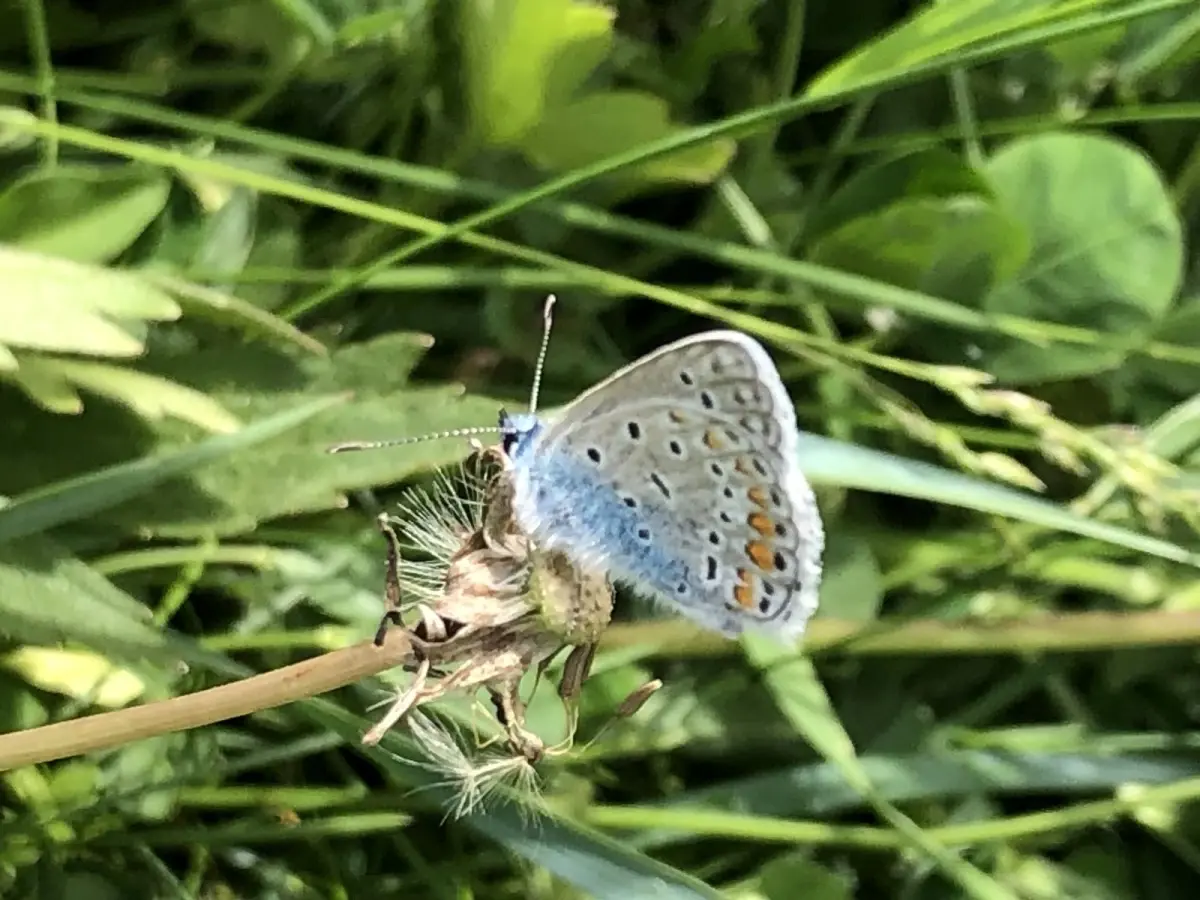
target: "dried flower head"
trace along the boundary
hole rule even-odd
[[[531,765],[547,753],[562,753],[573,741],[579,692],[590,668],[596,642],[612,617],[612,589],[604,575],[584,572],[563,555],[538,552],[515,524],[505,458],[498,448],[481,449],[456,472],[438,478],[431,489],[411,490],[402,502],[403,519],[380,518],[380,527],[388,543],[386,588],[389,610],[379,640],[385,639],[387,621],[399,623],[413,644],[415,656],[413,682],[397,695],[384,717],[364,736],[364,743],[377,743],[400,719],[418,716],[417,707],[450,693],[487,690],[505,733],[509,754],[471,762],[454,740],[436,739],[427,722],[415,726],[418,740],[441,758],[441,770],[457,772],[460,784],[473,783],[465,773],[480,773],[476,781]],[[551,749],[525,725],[525,704],[518,690],[524,675],[535,668],[539,675],[557,654],[572,647],[559,692],[568,711],[568,734],[562,743]],[[460,808],[475,808],[485,795],[465,786]],[[402,550],[406,545],[420,550],[428,558],[411,562]],[[457,748],[458,757],[451,756],[450,744]]]

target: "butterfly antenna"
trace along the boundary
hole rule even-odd
[[[537,359],[535,370],[530,402],[530,413],[536,412],[537,408],[545,360],[547,352],[553,318],[552,309],[556,301],[555,295],[551,294],[546,299],[543,310],[543,317],[544,325],[542,339]]]
[[[499,429],[495,427],[473,427],[449,430],[425,435],[405,438],[365,442],[348,442],[335,445],[329,448],[327,452],[334,453],[375,449],[405,445],[440,439],[496,433]]]

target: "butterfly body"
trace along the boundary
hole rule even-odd
[[[519,525],[538,547],[560,551],[585,568],[606,572],[617,582],[678,611],[711,630],[734,636],[748,627],[787,637],[800,633],[816,606],[824,535],[812,491],[797,466],[795,412],[770,357],[756,341],[738,332],[718,331],[696,335],[667,346],[626,367],[581,396],[555,418],[501,414],[501,430],[513,477],[514,513]]]
[[[626,504],[610,479],[570,453],[538,446],[546,425],[523,416],[510,418],[509,424],[521,430],[510,456],[513,463],[515,513],[523,529],[540,548],[567,553],[584,568],[608,572],[615,580],[661,592],[689,577],[687,562],[667,546],[651,540],[646,530],[655,525],[661,534],[671,520],[670,512],[648,503],[635,508]]]

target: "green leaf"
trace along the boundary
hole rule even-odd
[[[246,263],[253,243],[257,213],[257,195],[245,187],[239,186],[233,189],[225,201],[205,222],[199,236],[200,243],[193,256],[192,265],[200,269],[216,269],[234,274],[242,270]]]
[[[0,195],[0,242],[81,262],[107,262],[128,248],[164,209],[170,188],[170,178],[160,170],[128,166],[72,166],[37,172],[18,180]]]
[[[414,474],[462,458],[467,448],[462,440],[436,440],[398,448],[358,453],[328,454],[329,446],[347,441],[426,434],[464,426],[494,425],[499,401],[464,395],[459,387],[409,387],[408,374],[430,345],[426,336],[395,333],[346,347],[327,357],[282,352],[264,346],[216,347],[183,356],[162,373],[189,383],[246,419],[334,392],[353,392],[353,399],[312,418],[292,433],[261,443],[254,452],[232,456],[113,511],[110,518],[131,529],[175,537],[196,537],[214,530],[220,534],[240,533],[267,519],[344,507],[345,492],[398,482]],[[178,427],[166,421],[156,428],[163,440],[181,439]]]
[[[300,3],[282,4],[255,4],[224,6],[190,5],[185,8],[185,13],[198,34],[217,44],[224,44],[244,54],[265,53],[270,60],[279,61],[294,57],[305,50],[307,44],[306,37],[315,39],[321,44],[331,43],[333,36],[332,28],[311,5]],[[309,11],[311,15],[295,14]]]
[[[152,655],[160,662],[171,662],[166,639],[152,621],[149,610],[53,542],[43,537],[28,537],[0,544],[0,611],[6,633],[26,642],[49,645],[65,641],[77,642],[103,653],[121,655],[126,662],[134,662],[143,656]]]
[[[89,516],[150,490],[167,479],[290,431],[314,416],[344,401],[343,397],[326,397],[279,413],[254,423],[232,434],[217,436],[178,451],[123,463],[64,482],[59,482],[18,497],[0,510],[0,544],[41,532],[62,524]]]
[[[476,130],[482,140],[498,146],[517,146],[542,119],[546,110],[575,94],[589,74],[608,56],[615,12],[601,5],[570,0],[497,0],[487,3],[469,3],[462,6],[469,107]]]
[[[77,414],[83,410],[83,400],[68,379],[52,365],[46,365],[42,363],[54,361],[31,356],[23,356],[19,362],[19,368],[5,377],[16,385],[35,403],[45,410],[59,414]]]
[[[23,375],[31,367],[50,377],[54,373],[70,384],[106,397],[128,407],[146,419],[157,420],[167,416],[191,423],[213,433],[227,433],[237,429],[241,423],[220,404],[204,394],[180,384],[130,368],[114,366],[82,360],[24,358],[21,363]]]
[[[825,555],[825,572],[821,586],[821,605],[816,615],[829,615],[839,619],[868,622],[875,620],[884,597],[884,588],[880,567],[869,542],[862,538],[836,531],[828,536]]]
[[[811,262],[963,303],[977,305],[996,284],[1014,276],[1028,255],[1028,244],[1021,225],[984,198],[962,195],[950,198],[922,198],[900,201],[872,215],[850,221],[816,243],[811,252]]]
[[[796,900],[798,886],[803,885],[803,900],[853,900],[854,883],[847,874],[834,871],[801,854],[794,854],[773,860],[764,867],[759,878],[759,887],[765,900]]]
[[[0,304],[0,345],[40,350],[101,356],[130,357],[142,353],[142,343],[122,324],[131,321],[176,319],[181,313],[179,305],[165,292],[135,275],[0,246],[0,281],[4,286],[4,302]]]
[[[1016,280],[993,291],[985,303],[985,310],[1095,328],[1126,338],[1128,350],[1145,341],[1172,302],[1181,282],[1183,258],[1182,228],[1164,183],[1150,160],[1139,149],[1109,137],[1083,134],[1045,134],[1011,141],[989,161],[988,172],[1000,203],[1026,228],[1031,240],[1031,255]],[[987,342],[987,368],[1000,379],[1014,383],[1028,383],[1091,374],[1116,366],[1124,359],[1127,350],[1084,346],[1040,348],[1022,341]]]
[[[629,151],[640,145],[668,137],[684,130],[670,122],[667,104],[655,95],[634,91],[612,91],[590,94],[570,104],[550,109],[522,143],[522,149],[528,158],[542,168],[551,171],[564,171],[587,165],[609,156]],[[683,150],[615,173],[613,179],[647,182],[669,182],[710,183],[727,166],[735,151],[735,144],[729,139],[719,139],[712,142]]]
[[[802,468],[808,478],[815,483],[901,495],[1008,517],[1052,529],[1065,531],[1194,566],[1200,566],[1200,555],[1169,542],[1081,516],[1033,495],[926,463],[811,434],[800,434],[799,456]]]
[[[205,319],[226,327],[237,329],[248,335],[286,345],[290,344],[309,352],[325,355],[325,346],[284,320],[238,297],[173,277],[162,275],[147,275],[148,279],[175,295],[187,316]]]
[[[949,199],[965,195],[986,199],[993,198],[992,186],[986,177],[969,166],[959,154],[941,147],[898,154],[865,167],[849,176],[819,208],[812,211],[806,234],[811,240],[858,219],[870,216],[900,201],[918,199]]]

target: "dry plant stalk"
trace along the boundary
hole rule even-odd
[[[475,501],[452,500],[445,491],[409,503],[413,519],[404,530],[433,556],[435,562],[404,565],[398,554],[398,539],[387,520],[380,522],[388,539],[387,617],[374,643],[368,641],[278,669],[186,695],[0,735],[0,771],[116,747],[134,741],[212,724],[322,694],[398,666],[417,672],[417,679],[389,713],[389,725],[420,705],[454,690],[488,689],[515,758],[528,764],[547,752],[542,740],[525,727],[524,704],[517,690],[523,675],[535,666],[541,671],[562,650],[571,647],[558,690],[569,712],[568,747],[575,730],[577,698],[612,610],[612,592],[604,576],[577,573],[565,557],[538,553],[514,526],[502,450],[492,448],[476,453],[482,463],[500,464],[500,472],[488,481],[475,481]],[[399,620],[401,581],[428,601],[417,605],[422,619],[414,628],[391,629],[384,643],[387,622]],[[387,726],[383,722],[368,733],[368,743],[381,737]],[[416,735],[432,734],[432,724]],[[457,488],[447,477],[444,488]]]

